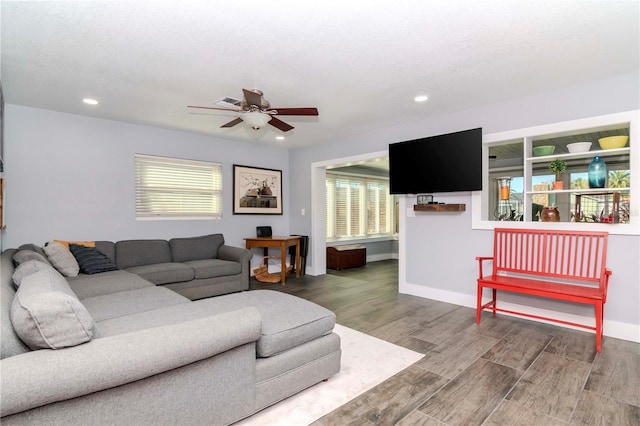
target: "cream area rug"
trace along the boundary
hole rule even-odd
[[[342,355],[340,372],[325,381],[315,385],[236,424],[241,426],[286,425],[308,425],[341,406],[419,360],[424,355],[373,337],[349,328],[336,324],[334,330],[341,338]]]

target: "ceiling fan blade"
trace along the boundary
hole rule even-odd
[[[287,115],[310,116],[319,116],[317,108],[311,107],[309,108],[269,108],[268,111],[275,111],[279,115]]]
[[[239,117],[221,126],[221,128],[227,128],[232,127],[242,122],[243,120]]]
[[[262,107],[262,94],[248,89],[242,89],[244,94],[244,98],[247,104],[248,105],[252,105],[256,106],[261,109]]]
[[[269,124],[279,129],[284,132],[294,129],[294,127],[277,118],[273,116],[269,122]]]
[[[202,109],[219,110],[226,111],[239,112],[243,112],[243,110],[241,109],[226,108],[218,107],[195,106],[193,106],[189,105],[188,108],[197,108]]]

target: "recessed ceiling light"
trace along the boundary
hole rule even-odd
[[[424,95],[418,95],[420,96],[416,96],[414,99],[415,102],[424,102],[428,100],[428,96]]]
[[[274,139],[279,140],[285,140],[285,137],[283,136],[276,136],[276,138]]]
[[[97,100],[89,98],[85,98],[84,97],[83,102],[90,105],[97,105],[99,102]]]

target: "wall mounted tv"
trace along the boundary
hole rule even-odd
[[[395,194],[410,194],[473,191],[482,190],[482,128],[468,130],[402,142],[389,144],[389,165],[390,193]]]

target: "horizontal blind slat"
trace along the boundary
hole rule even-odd
[[[198,217],[210,217],[219,218],[222,214],[222,169],[220,164],[191,160],[177,159],[135,154],[135,179],[136,213],[137,217],[183,217],[187,218]]]

